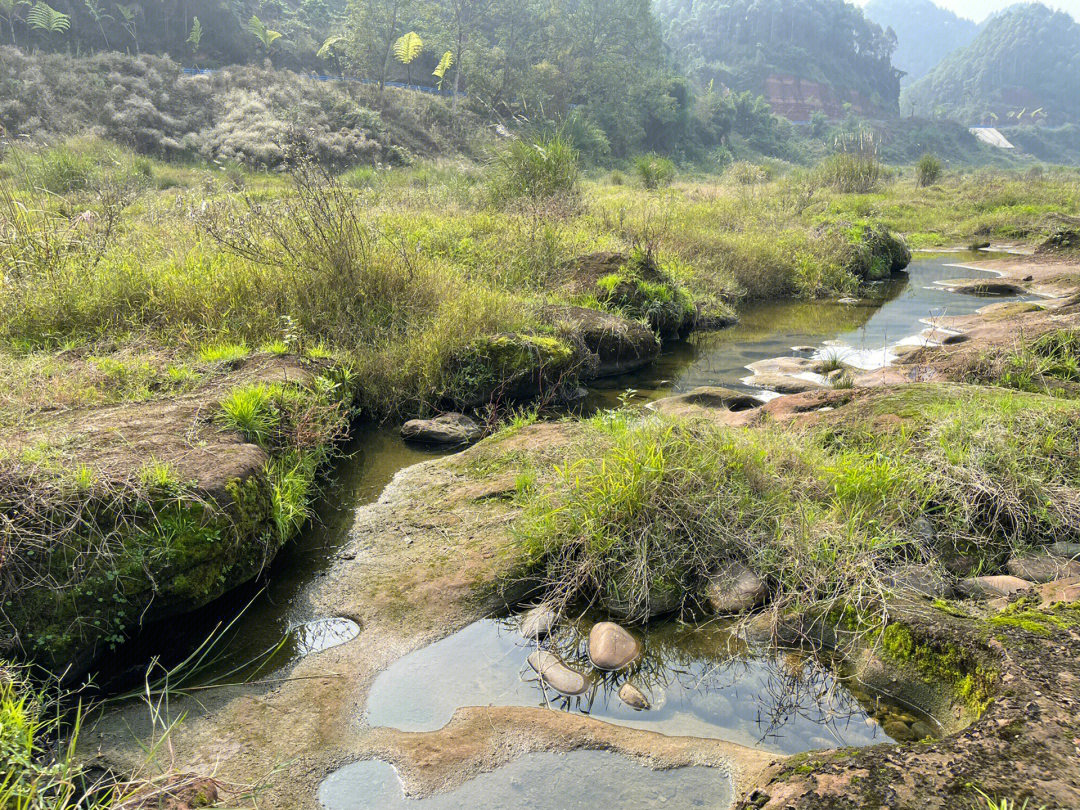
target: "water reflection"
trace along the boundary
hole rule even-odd
[[[522,638],[513,620],[481,620],[450,636],[402,658],[378,676],[368,697],[366,721],[374,726],[388,726],[409,731],[429,731],[444,727],[458,707],[479,705],[542,706],[583,713],[608,722],[669,734],[711,737],[788,754],[840,745],[861,746],[891,739],[873,717],[886,709],[875,696],[865,708],[827,668],[800,651],[759,650],[747,646],[727,626],[660,623],[639,634],[644,653],[633,668],[616,674],[591,671],[585,648],[587,623],[567,626],[542,645],[559,655],[570,667],[593,677],[593,687],[581,697],[562,696],[540,680],[524,662],[536,643]],[[618,697],[618,688],[629,680],[648,697],[651,708],[642,712],[631,708]],[[912,719],[927,724],[925,717]]]
[[[325,810],[517,810],[521,808],[557,808],[561,810],[594,810],[598,805],[613,810],[648,810],[694,808],[717,810],[729,807],[733,800],[731,781],[722,770],[696,766],[657,771],[620,755],[604,751],[575,751],[564,754],[545,752],[527,754],[494,771],[478,775],[456,789],[421,799],[407,799],[394,766],[376,759],[349,764],[324,779],[317,797]]]

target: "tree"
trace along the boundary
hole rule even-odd
[[[408,69],[408,84],[412,86],[411,75],[411,64],[419,57],[423,50],[424,44],[420,36],[413,30],[396,39],[394,46],[394,54],[396,59]]]
[[[272,45],[283,36],[277,31],[269,29],[257,16],[253,14],[248,21],[246,28],[262,45],[266,53],[269,53]]]
[[[134,3],[124,5],[116,3],[116,9],[120,12],[121,18],[121,25],[132,39],[134,43],[136,53],[139,53],[139,47],[137,31],[137,16],[141,8]]]
[[[83,0],[88,12],[100,31],[106,49],[110,48],[108,37],[105,31],[104,24],[104,20],[114,20],[112,16],[103,10],[100,0]]]
[[[27,0],[0,0],[0,14],[8,25],[12,44],[16,44],[15,33],[15,22],[18,18],[17,13],[17,9],[23,5],[31,5]]]
[[[413,5],[407,0],[350,0],[350,11],[348,16],[350,51],[352,58],[365,73],[377,79],[379,91],[383,90],[389,72],[394,44],[397,40],[407,11]]]
[[[202,26],[197,15],[193,19],[192,25],[186,41],[190,45],[193,54],[197,53],[201,44],[202,32]]]
[[[431,74],[438,80],[437,86],[441,91],[446,72],[453,66],[453,52],[449,51],[445,51],[438,64]]]
[[[453,59],[456,65],[454,76],[452,111],[457,111],[463,72],[473,44],[473,40],[494,0],[438,0],[437,13],[449,34],[452,45]]]

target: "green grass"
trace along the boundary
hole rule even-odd
[[[906,387],[845,408],[818,427],[800,432],[769,424],[751,431],[642,419],[620,412],[591,419],[550,487],[531,487],[516,531],[533,566],[540,570],[554,598],[630,602],[631,614],[641,619],[662,592],[673,591],[692,600],[712,567],[725,558],[743,561],[773,585],[775,607],[818,608],[838,599],[873,613],[885,610],[885,575],[902,561],[926,561],[938,566],[957,555],[972,555],[983,568],[997,570],[1014,550],[1041,544],[1048,538],[1080,538],[1080,510],[1059,492],[1080,487],[1080,463],[1074,449],[1080,438],[1080,406],[1046,396],[972,387],[919,385]],[[937,536],[932,548],[918,542],[911,525],[922,515],[930,520]]]
[[[445,162],[381,170],[361,182],[339,183],[311,168],[293,177],[246,171],[238,184],[224,170],[187,168],[157,163],[116,176],[109,166],[133,164],[134,157],[118,148],[72,141],[63,152],[9,156],[0,173],[0,257],[18,269],[18,280],[0,300],[0,361],[22,366],[0,386],[31,399],[37,372],[20,358],[79,345],[104,358],[119,346],[139,345],[171,366],[235,364],[250,346],[280,354],[284,344],[309,357],[334,357],[349,361],[363,379],[362,404],[370,414],[414,413],[433,406],[432,393],[446,390],[455,357],[481,338],[502,333],[537,333],[542,307],[575,297],[560,287],[556,268],[571,258],[599,250],[649,250],[696,305],[708,312],[729,312],[745,299],[846,295],[884,268],[852,234],[874,224],[909,234],[914,245],[965,243],[981,237],[1039,239],[1049,212],[1078,212],[1076,174],[1055,169],[1031,180],[1016,172],[951,173],[930,188],[917,188],[913,180],[881,180],[873,193],[841,194],[812,170],[777,171],[746,186],[740,179],[681,175],[659,197],[639,187],[580,178],[564,143],[515,141],[509,164],[478,168]],[[25,168],[53,160],[91,166],[94,189],[44,193]],[[156,376],[141,380],[133,358],[116,358],[128,368],[106,370],[111,377],[128,376],[132,396],[155,396],[161,389]],[[167,190],[123,179],[146,172],[171,178]],[[512,174],[516,188],[497,201],[490,194],[502,171]],[[78,388],[82,401],[100,401],[102,383]],[[77,365],[66,357],[52,360],[60,377]]]
[[[1019,339],[1014,346],[992,349],[971,360],[964,372],[965,379],[978,383],[996,385],[1023,391],[1044,393],[1064,397],[1076,397],[1080,392],[1080,331],[1057,328],[1033,340]]]
[[[244,435],[246,439],[255,444],[266,445],[278,423],[278,416],[273,400],[273,393],[271,387],[263,384],[255,384],[232,390],[221,403],[222,413],[221,421],[223,425],[234,428]]]

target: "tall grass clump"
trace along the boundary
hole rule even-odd
[[[838,137],[835,144],[836,152],[821,163],[818,169],[822,183],[842,193],[867,193],[874,190],[882,178],[882,167],[878,154],[877,140],[873,133],[861,132],[847,137]]]
[[[542,201],[573,196],[577,190],[580,172],[580,155],[572,142],[560,132],[517,137],[498,152],[492,164],[491,194],[496,203],[505,204],[521,200]]]
[[[1013,347],[986,352],[970,361],[963,374],[968,381],[1001,386],[1022,391],[1045,393],[1057,396],[1075,397],[1080,395],[1080,330],[1059,329],[1048,332],[1033,340],[1021,340]]]
[[[925,153],[920,157],[915,166],[916,184],[919,188],[934,185],[941,177],[944,169],[940,159],[931,153]]]
[[[524,510],[516,525],[532,573],[539,571],[553,601],[584,600],[636,619],[695,603],[710,572],[726,561],[739,561],[770,583],[775,608],[822,609],[841,601],[879,614],[884,608],[889,572],[902,562],[919,562],[938,568],[959,557],[984,570],[998,570],[1014,550],[1058,538],[1080,538],[1080,463],[1073,452],[1080,435],[1077,406],[1041,396],[966,387],[911,386],[849,407],[803,433],[768,425],[749,431],[639,417],[621,411],[592,419],[550,486],[532,488],[522,496]],[[887,413],[904,425],[894,431],[869,431],[866,426]],[[911,527],[924,516],[936,530],[932,541],[921,537]],[[1034,451],[1026,436],[1046,436]]]
[[[646,189],[654,190],[661,186],[668,185],[674,180],[676,173],[675,165],[670,159],[653,153],[638,155],[633,162],[634,170],[638,178]]]

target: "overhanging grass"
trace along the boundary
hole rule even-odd
[[[768,424],[746,431],[616,412],[587,421],[580,441],[549,487],[527,487],[519,494],[525,509],[515,528],[530,568],[542,570],[552,599],[630,603],[630,615],[641,620],[665,593],[698,594],[706,576],[723,560],[741,560],[772,584],[775,607],[822,608],[838,600],[881,615],[885,605],[886,575],[903,562],[929,563],[935,568],[960,555],[970,558],[973,567],[996,571],[1014,549],[1080,536],[1079,406],[1045,396],[963,386],[919,385],[851,405],[806,431]],[[913,524],[924,516],[936,530],[934,540],[921,536]]]

